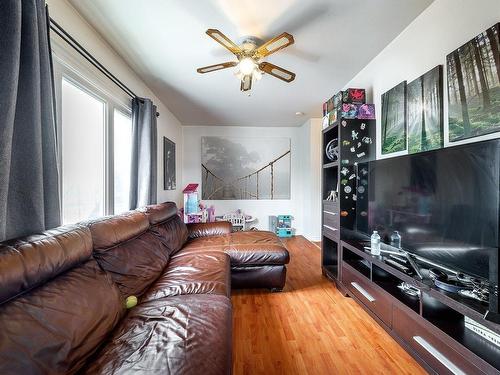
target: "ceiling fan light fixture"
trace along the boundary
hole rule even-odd
[[[250,75],[254,72],[257,67],[257,64],[252,58],[246,57],[242,59],[241,59],[238,65],[239,71],[244,75]]]

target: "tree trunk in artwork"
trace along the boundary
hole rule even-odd
[[[483,105],[484,109],[488,109],[491,105],[490,95],[489,92],[489,88],[485,78],[482,60],[479,51],[479,47],[475,40],[472,42],[474,53],[475,59],[480,81],[483,99]]]
[[[469,43],[468,48],[470,56],[470,59],[468,59],[467,70],[467,78],[471,81],[472,81],[475,91],[475,92],[479,97],[481,90],[480,92],[479,86],[476,75],[475,70],[473,55],[473,54],[471,50],[472,48],[470,44]]]
[[[421,149],[422,151],[427,150],[427,143],[426,128],[425,115],[424,88],[424,78],[422,77],[420,78],[421,84]]]
[[[470,136],[470,122],[468,113],[467,102],[465,91],[461,64],[458,50],[453,51],[453,57],[455,65],[458,86],[462,112],[463,126],[465,136]]]
[[[496,70],[499,82],[500,82],[500,53],[498,44],[497,39],[493,30],[495,28],[489,28],[486,32],[487,34],[495,62]]]

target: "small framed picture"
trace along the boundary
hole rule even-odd
[[[167,138],[163,136],[163,153],[164,185],[164,190],[176,190],[176,163],[175,148],[176,146],[174,142]]]

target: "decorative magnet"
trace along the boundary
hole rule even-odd
[[[353,194],[352,196],[352,200],[355,201],[357,200],[357,198],[356,194]]]
[[[366,191],[365,190],[364,186],[358,186],[358,190],[357,188],[358,193],[362,194]]]
[[[342,179],[341,182],[342,185],[346,185],[348,182],[348,180],[346,179]]]
[[[358,142],[357,145],[358,149],[362,144],[361,142]]]
[[[356,176],[357,175],[353,174],[349,176],[349,180],[351,180],[355,178]]]
[[[360,127],[362,131],[363,130],[366,128],[366,124],[365,123],[361,123]]]
[[[348,174],[349,170],[348,168],[344,167],[341,169],[341,174],[345,176]]]
[[[360,214],[361,216],[366,217],[368,215],[366,211],[361,211]]]
[[[340,214],[343,218],[344,217],[348,216],[348,212],[344,210],[345,211],[341,211]]]
[[[366,136],[362,138],[362,142],[366,143],[367,144],[372,144],[372,139],[370,137],[366,137]]]
[[[345,140],[341,143],[345,146],[347,146],[351,144],[351,142],[347,140]]]
[[[354,140],[358,139],[358,137],[359,133],[353,130],[352,133],[352,139]]]
[[[353,154],[356,150],[354,146],[353,145],[350,149],[350,150]]]
[[[344,192],[348,194],[351,193],[352,189],[350,186],[346,185],[344,188]]]
[[[343,120],[342,121],[341,123],[343,127],[346,127],[347,125],[347,121]]]
[[[359,159],[360,158],[366,155],[366,153],[364,152],[362,152],[356,155]]]
[[[345,165],[349,164],[349,160],[347,159],[343,159],[342,162],[342,164],[346,164]]]

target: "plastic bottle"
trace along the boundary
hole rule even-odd
[[[394,231],[391,236],[390,238],[391,246],[395,247],[399,249],[401,248],[401,236],[398,231]]]
[[[381,255],[380,254],[380,243],[381,239],[379,233],[378,235],[378,231],[373,231],[373,233],[371,236],[371,254],[377,256]]]

